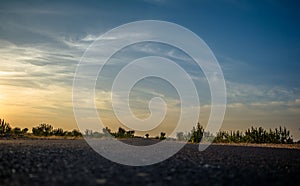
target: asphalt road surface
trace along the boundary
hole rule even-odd
[[[0,140],[0,185],[107,185],[216,185],[300,185],[300,149],[253,147],[245,146],[216,145],[212,145],[202,152],[198,152],[198,146],[194,144],[188,144],[179,152],[169,159],[160,163],[148,166],[140,167],[133,167],[121,165],[110,161],[100,156],[89,147],[84,140]]]

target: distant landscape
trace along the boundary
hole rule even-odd
[[[193,143],[200,143],[203,137],[207,140],[209,140],[204,142],[223,143],[254,143],[287,144],[300,143],[300,141],[294,141],[291,135],[289,130],[285,127],[279,126],[279,128],[271,129],[267,130],[261,127],[252,127],[244,131],[220,131],[216,134],[211,134],[210,132],[206,132],[203,126],[199,123],[189,132],[178,132],[176,138],[171,138],[167,137],[165,132],[161,132],[158,136],[151,136],[147,133],[143,136],[135,135],[135,130],[126,130],[120,127],[119,126],[118,131],[113,131],[107,127],[99,131],[95,131],[87,129],[82,134],[78,129],[74,129],[71,131],[67,131],[61,128],[55,128],[50,124],[42,123],[37,126],[32,128],[31,131],[27,128],[12,127],[10,124],[3,119],[0,119],[0,139],[21,138],[40,138],[42,137],[47,138],[56,137],[69,138],[69,137],[73,139],[85,137],[94,138],[101,138],[105,137],[112,136],[116,138],[144,138],[149,139],[168,140],[187,141]]]

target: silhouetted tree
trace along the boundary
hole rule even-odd
[[[213,142],[219,142],[230,143],[232,142],[237,143],[241,142],[250,143],[283,143],[281,144],[288,143],[293,143],[292,135],[291,137],[290,135],[290,131],[289,131],[284,127],[283,129],[280,125],[279,129],[275,128],[274,130],[270,129],[269,132],[264,129],[261,127],[258,128],[252,127],[251,128],[246,130],[245,133],[243,133],[239,131],[232,131],[229,133],[225,131],[222,131],[218,132],[216,137]]]
[[[8,122],[7,124],[4,119],[1,120],[0,118],[0,136],[9,136],[11,132],[11,128]]]
[[[22,133],[25,134],[27,133],[29,129],[28,128],[24,128],[23,130],[22,128]]]
[[[159,139],[162,140],[166,139],[165,135],[167,134],[163,132],[161,132],[160,135]]]
[[[72,132],[72,136],[77,137],[81,137],[82,135],[80,131],[76,129],[75,128]]]
[[[52,133],[54,134],[52,135],[59,136],[63,136],[68,132],[63,131],[63,129],[61,128],[56,128],[58,129],[54,129]]]
[[[191,137],[189,141],[193,142],[194,143],[199,143],[201,140],[203,136],[204,130],[204,128],[199,124],[201,123],[197,123],[196,127],[193,127],[192,131],[191,132]]]
[[[148,133],[146,134],[145,135],[147,139],[149,138],[149,134]]]
[[[12,129],[12,134],[17,135],[15,136],[20,136],[22,134],[22,130],[18,127],[16,127]]]
[[[126,130],[120,127],[119,126],[118,132],[116,136],[117,137],[121,138],[125,137],[125,134]]]
[[[40,126],[34,127],[32,129],[32,133],[37,136],[48,136],[52,135],[52,133],[53,127],[49,124],[43,123],[39,125]]]
[[[135,131],[131,130],[132,131],[126,131],[126,137],[131,138],[135,137],[134,136]]]
[[[111,134],[112,132],[110,131],[112,130],[107,127],[103,128],[102,130],[105,135]]]

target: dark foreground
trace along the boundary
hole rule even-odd
[[[163,162],[154,165],[143,167],[130,167],[117,164],[105,159],[96,153],[86,144],[84,140],[0,140],[0,185],[111,185],[275,185],[299,185],[300,181],[300,149],[294,149],[253,147],[220,145],[213,145],[201,153],[198,150],[198,146],[193,144],[188,144],[178,153],[171,158]]]

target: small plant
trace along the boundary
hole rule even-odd
[[[200,142],[202,138],[204,133],[204,128],[199,124],[201,123],[197,123],[196,127],[193,127],[192,131],[191,132],[191,137],[189,141],[194,143],[198,143]]]
[[[161,132],[160,135],[159,139],[162,140],[166,139],[165,135],[167,134],[163,132]]]
[[[16,127],[12,129],[12,134],[17,135],[15,136],[20,136],[22,134],[22,130],[20,128]]]
[[[58,136],[65,136],[66,134],[65,130],[64,132],[62,128],[56,128],[58,129],[54,129],[52,132],[53,135]]]
[[[26,134],[27,133],[29,129],[28,128],[24,128],[23,130],[22,128],[22,134]]]
[[[6,123],[4,119],[0,119],[0,136],[9,136],[11,133],[11,129],[12,129],[10,125],[8,124],[10,123]]]
[[[82,137],[82,135],[80,131],[76,129],[75,128],[72,132],[72,136],[77,137]]]

